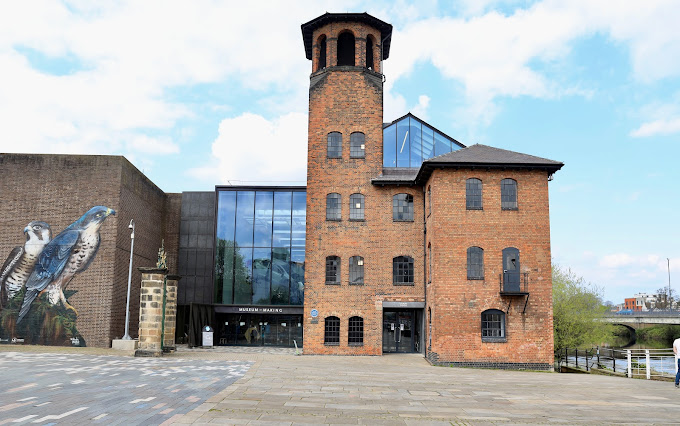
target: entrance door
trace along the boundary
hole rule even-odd
[[[415,325],[415,311],[384,311],[383,316],[383,353],[409,353],[415,351],[414,327]]]
[[[503,292],[520,292],[520,271],[519,250],[513,247],[509,247],[502,250],[503,259],[503,269],[504,267],[503,275],[504,279],[503,288]]]

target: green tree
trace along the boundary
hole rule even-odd
[[[569,347],[579,347],[601,343],[611,337],[613,328],[611,324],[600,321],[608,310],[602,300],[602,290],[596,286],[585,282],[582,277],[578,277],[569,269],[565,270],[554,264],[552,270],[553,294],[553,303],[554,345],[556,351]]]

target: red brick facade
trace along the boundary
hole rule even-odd
[[[304,341],[305,353],[382,355],[382,301],[424,301],[422,261],[423,252],[422,213],[416,213],[413,222],[392,222],[392,195],[400,193],[413,194],[415,206],[422,204],[422,189],[417,187],[381,188],[373,186],[370,180],[382,172],[382,136],[383,102],[382,75],[365,68],[365,41],[367,34],[380,41],[380,32],[364,23],[347,22],[329,24],[314,30],[313,41],[325,34],[327,41],[327,68],[311,75],[309,118],[305,287],[305,316]],[[392,282],[392,258],[403,255],[416,259],[414,286],[394,286]],[[347,66],[337,67],[337,36],[346,30],[354,33],[356,44],[355,67]],[[351,347],[348,342],[348,321],[353,315],[364,319],[364,345]],[[324,317],[335,316],[340,319],[340,345],[324,345]],[[327,256],[340,256],[340,285],[325,285],[325,260]],[[353,256],[362,256],[364,260],[364,285],[349,285],[349,258]],[[326,221],[326,196],[330,193],[341,194],[342,209],[340,221]],[[357,193],[365,196],[365,221],[349,220],[349,196]],[[342,133],[342,158],[327,158],[327,135],[331,132]],[[350,134],[361,131],[365,136],[365,158],[350,158]],[[319,310],[318,322],[311,319],[311,309]],[[379,53],[374,54],[374,62],[379,68]],[[318,58],[318,45],[314,45],[313,57]],[[380,52],[380,46],[376,45],[374,52]]]
[[[431,316],[432,338],[427,357],[432,361],[468,364],[524,364],[536,368],[553,362],[552,290],[548,196],[548,174],[544,171],[462,169],[435,170],[427,183],[432,195],[432,210],[427,219],[427,244],[432,246],[433,266],[433,278],[427,289],[427,313]],[[503,271],[502,250],[507,247],[519,248],[521,273],[527,273],[529,296],[504,296],[500,294],[500,276]],[[505,342],[482,342],[481,329],[481,313],[489,308],[505,312]],[[467,280],[467,250],[470,246],[484,249],[484,279]],[[483,185],[483,210],[466,210],[466,181],[469,177],[480,179]],[[500,183],[506,177],[517,181],[517,210],[501,210]]]
[[[424,306],[420,349],[431,362],[458,365],[551,369],[553,351],[550,238],[548,200],[548,171],[529,168],[503,169],[440,168],[434,170],[424,186],[412,184],[377,186],[370,181],[383,173],[383,108],[382,75],[365,68],[365,40],[368,34],[380,41],[380,32],[360,19],[349,22],[335,21],[313,29],[312,72],[310,79],[308,155],[304,344],[305,354],[379,355],[383,353],[383,305],[388,302],[421,302]],[[521,270],[529,280],[528,295],[501,295],[499,274],[503,273],[502,250],[508,246],[519,249]],[[487,308],[504,312],[505,334],[502,342],[481,341],[481,315]],[[414,284],[406,286],[393,284],[393,258],[402,255],[414,258]],[[355,35],[355,66],[337,66],[337,35],[348,31]],[[414,221],[394,222],[392,215],[393,195],[406,192],[414,197]],[[484,249],[484,279],[467,280],[467,248],[474,246]],[[466,210],[466,180],[471,176],[483,181],[483,210]],[[500,181],[505,178],[517,180],[518,210],[501,210]],[[364,260],[364,285],[349,285],[349,260],[350,256],[362,256]],[[363,345],[351,345],[348,341],[348,320],[359,315],[364,321]],[[340,344],[324,342],[324,320],[332,316],[340,318]],[[365,221],[350,221],[350,195],[358,193],[365,197]],[[326,220],[326,196],[337,192],[341,197],[341,221]],[[340,257],[340,284],[326,284],[326,259],[329,255]],[[350,135],[354,132],[365,133],[365,159],[350,158]],[[330,132],[342,133],[342,158],[328,158],[327,137]],[[319,66],[319,40],[326,39],[326,69]],[[426,277],[426,249],[430,245],[432,252],[432,278]],[[428,187],[432,193],[431,211],[425,196]],[[380,55],[376,53],[375,64],[379,64]],[[312,310],[318,311],[318,317],[312,317]]]

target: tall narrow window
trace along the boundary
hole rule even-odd
[[[431,213],[432,215],[432,199],[431,188],[429,185],[427,190],[428,208],[428,217]]]
[[[348,326],[348,346],[359,346],[363,345],[363,334],[364,322],[362,317],[354,316],[349,319]]]
[[[360,220],[358,221],[364,220],[364,195],[356,193],[358,194],[350,194],[350,220]]]
[[[338,317],[333,316],[325,317],[324,343],[326,345],[339,345],[340,325],[340,321]]]
[[[327,256],[326,259],[326,268],[325,270],[326,284],[340,284],[340,258],[337,256]]]
[[[432,282],[432,251],[431,244],[428,244],[428,273],[429,281],[427,282]]]
[[[326,68],[326,53],[327,49],[326,36],[322,35],[319,42],[319,57],[318,70],[322,70],[322,69]]]
[[[483,249],[479,247],[469,247],[467,250],[467,278],[471,280],[484,279]]]
[[[517,197],[517,182],[513,179],[506,178],[501,181],[501,206],[503,210],[518,210]]]
[[[505,341],[505,313],[502,311],[494,309],[490,309],[483,312],[482,311],[481,320],[482,341]]]
[[[342,134],[338,132],[332,132],[327,135],[327,158],[342,158]]]
[[[342,66],[344,65],[351,66],[355,66],[355,37],[351,32],[347,31],[340,34],[337,41],[337,54],[338,66]]]
[[[359,132],[355,132],[350,135],[350,158],[365,158],[365,137],[364,133]]]
[[[329,193],[326,198],[326,220],[338,221],[341,220],[341,195],[337,193]]]
[[[349,285],[360,285],[364,284],[364,258],[360,256],[354,256],[350,257],[349,264]]]
[[[393,221],[414,221],[414,216],[413,195],[402,193],[404,194],[397,194],[393,196]]]
[[[467,210],[483,210],[482,197],[482,181],[475,178],[471,178],[466,180],[466,206]]]
[[[413,258],[406,256],[399,256],[394,258],[393,259],[393,284],[398,285],[412,285],[414,282],[414,265]]]
[[[366,40],[366,67],[369,69],[374,70],[374,42],[373,37],[369,35]]]

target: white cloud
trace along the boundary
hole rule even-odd
[[[309,72],[310,65],[303,55],[299,22],[317,16],[330,7],[331,2],[245,3],[236,8],[233,3],[202,0],[191,2],[154,0],[141,2],[88,2],[84,1],[27,3],[13,2],[5,6],[0,17],[0,62],[3,70],[0,88],[0,126],[3,130],[0,152],[120,153],[130,156],[140,153],[174,154],[178,152],[178,145],[168,136],[179,120],[193,117],[192,105],[172,95],[172,88],[229,81],[238,86],[262,93],[264,98],[292,94],[289,98],[301,99],[307,90],[303,82]],[[49,65],[65,58],[74,63],[72,69],[65,73],[52,73]],[[331,7],[350,7],[350,2],[342,2]],[[166,134],[158,138],[147,135],[160,133]]]
[[[600,266],[608,268],[619,268],[625,266],[629,266],[637,262],[637,258],[625,253],[618,253],[604,256],[599,262]]]
[[[675,118],[661,119],[644,123],[637,129],[631,132],[630,136],[637,137],[648,137],[658,135],[666,135],[680,132],[680,117],[673,117]]]
[[[420,95],[418,99],[418,104],[411,109],[411,112],[418,117],[422,119],[427,120],[428,114],[428,110],[430,99],[427,95]]]
[[[536,63],[548,63],[561,60],[568,55],[575,41],[600,33],[630,49],[634,78],[646,82],[680,74],[680,32],[676,30],[680,18],[680,9],[673,0],[648,1],[642,8],[636,1],[619,1],[614,8],[609,3],[578,0],[567,2],[552,0],[538,2],[527,8],[518,8],[506,15],[493,11],[480,14],[496,1],[486,0],[476,9],[468,6],[466,18],[436,17],[415,21],[394,33],[390,62],[386,68],[392,81],[409,74],[417,62],[428,61],[438,68],[444,78],[460,81],[464,85],[469,113],[463,115],[488,124],[492,118],[495,99],[499,97],[529,96],[539,98],[550,98],[575,95],[592,96],[592,89],[578,87],[578,84],[563,83],[536,67]]]
[[[223,120],[219,127],[219,134],[212,146],[212,153],[216,161],[205,170],[194,170],[191,175],[210,177],[214,182],[217,178],[221,184],[255,182],[260,183],[269,182],[305,184],[306,180],[307,138],[307,114],[290,113],[273,120],[268,120],[259,115],[246,113],[236,117]]]

